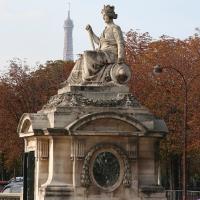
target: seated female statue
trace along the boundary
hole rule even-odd
[[[120,27],[115,24],[113,20],[117,18],[117,15],[114,10],[114,6],[106,5],[102,10],[102,14],[106,25],[104,31],[99,38],[93,31],[91,26],[89,25],[86,26],[86,29],[89,33],[91,37],[92,42],[94,41],[98,46],[97,50],[88,51],[84,51],[83,55],[78,59],[67,81],[67,82],[72,84],[91,83],[100,82],[104,81],[111,68],[107,67],[117,63],[120,64],[124,63],[124,41],[122,32]]]

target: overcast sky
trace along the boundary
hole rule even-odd
[[[78,54],[87,49],[91,49],[91,47],[85,26],[90,23],[95,33],[100,34],[104,27],[104,25],[101,14],[101,10],[104,4],[108,4],[115,5],[116,11],[118,18],[115,22],[120,25],[123,31],[126,32],[131,29],[138,29],[142,32],[149,32],[155,39],[164,34],[183,39],[195,33],[195,28],[200,26],[200,0],[71,0],[71,17],[74,22],[74,28],[73,32],[74,42],[74,54]],[[63,51],[63,24],[64,20],[67,16],[68,4],[68,0],[0,0],[0,71],[6,70],[8,63],[6,62],[14,57],[25,59],[32,65],[37,62],[43,63],[47,60],[51,60],[62,59]]]

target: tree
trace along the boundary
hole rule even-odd
[[[172,166],[168,169],[168,174],[178,174],[174,170],[174,163],[180,162],[180,157],[182,145],[182,133],[183,111],[183,103],[184,99],[183,90],[183,85],[180,78],[172,71],[168,71],[157,78],[152,74],[153,66],[160,64],[161,66],[168,67],[172,66],[182,72],[188,81],[193,80],[195,75],[200,74],[200,36],[197,34],[184,40],[175,39],[167,36],[163,36],[158,40],[153,40],[148,33],[140,34],[131,30],[131,31],[127,33],[126,45],[127,53],[127,61],[133,70],[133,75],[131,83],[131,88],[136,97],[147,107],[157,115],[165,120],[169,129],[169,133],[165,139],[161,144],[161,155],[164,165]],[[199,144],[200,140],[199,131],[200,124],[197,122],[200,117],[199,111],[200,107],[199,97],[200,98],[199,90],[200,88],[199,79],[191,81],[189,92],[189,114],[188,123],[189,127],[188,144],[188,149],[189,155],[193,155],[195,151],[196,158],[200,156],[196,153],[200,151]],[[192,166],[190,164],[190,172],[196,173],[200,174],[196,167],[198,163],[194,165],[194,161]],[[172,189],[179,186],[178,182],[175,186],[172,182],[170,184]],[[180,177],[178,181],[180,182]]]
[[[165,139],[161,142],[161,153],[162,163],[166,170],[167,175],[171,174],[171,181],[167,180],[168,184],[173,189],[179,186],[180,178],[180,170],[173,166],[181,163],[180,156],[182,151],[181,149],[183,110],[183,90],[181,80],[173,71],[169,71],[156,78],[152,73],[153,66],[157,64],[168,67],[172,66],[178,69],[186,76],[188,81],[192,80],[196,74],[200,74],[200,36],[198,30],[195,35],[184,40],[163,36],[157,40],[153,40],[151,36],[147,33],[141,33],[131,30],[126,35],[126,61],[131,66],[133,73],[130,83],[131,92],[137,97],[140,102],[148,108],[156,115],[164,119],[168,125],[169,133]],[[3,154],[4,165],[8,169],[17,168],[23,148],[23,142],[16,133],[16,129],[20,118],[23,113],[30,113],[37,112],[48,101],[49,97],[55,94],[60,85],[68,76],[74,64],[73,62],[53,61],[49,61],[44,65],[40,65],[37,69],[33,71],[21,60],[15,60],[10,62],[10,68],[9,72],[0,78],[0,150]],[[189,130],[188,141],[188,149],[190,165],[189,174],[197,180],[200,176],[199,164],[200,162],[200,137],[199,133],[200,129],[200,125],[199,121],[200,117],[200,86],[199,82],[200,78],[197,78],[191,81],[189,92],[189,111],[188,126]],[[174,174],[178,174],[177,178]],[[194,182],[194,179],[190,181]]]
[[[41,109],[43,105],[47,102],[50,97],[56,93],[62,82],[66,79],[70,72],[74,64],[73,62],[53,61],[49,61],[44,65],[40,65],[37,70],[31,71],[24,61],[17,59],[11,61],[10,64],[9,72],[0,77],[0,97],[1,95],[0,104],[0,151],[2,152],[4,159],[4,165],[12,175],[14,175],[13,168],[16,173],[20,170],[21,160],[21,155],[23,151],[23,141],[19,137],[16,132],[19,121],[23,113],[32,113],[36,112]]]

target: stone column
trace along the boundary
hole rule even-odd
[[[73,188],[72,181],[72,170],[70,156],[70,148],[69,150],[70,145],[67,143],[71,142],[66,137],[60,136],[51,136],[49,146],[49,169],[48,178],[46,183],[42,185],[41,190],[42,194],[42,198],[40,199],[49,200],[61,200],[72,197]]]

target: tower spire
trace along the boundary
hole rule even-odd
[[[68,18],[70,18],[70,2],[68,2]]]
[[[63,60],[70,61],[68,60],[73,60],[73,35],[72,37],[73,27],[74,27],[73,22],[70,17],[70,12],[71,6],[69,1],[68,3],[68,16],[64,23],[64,45],[63,56]]]

